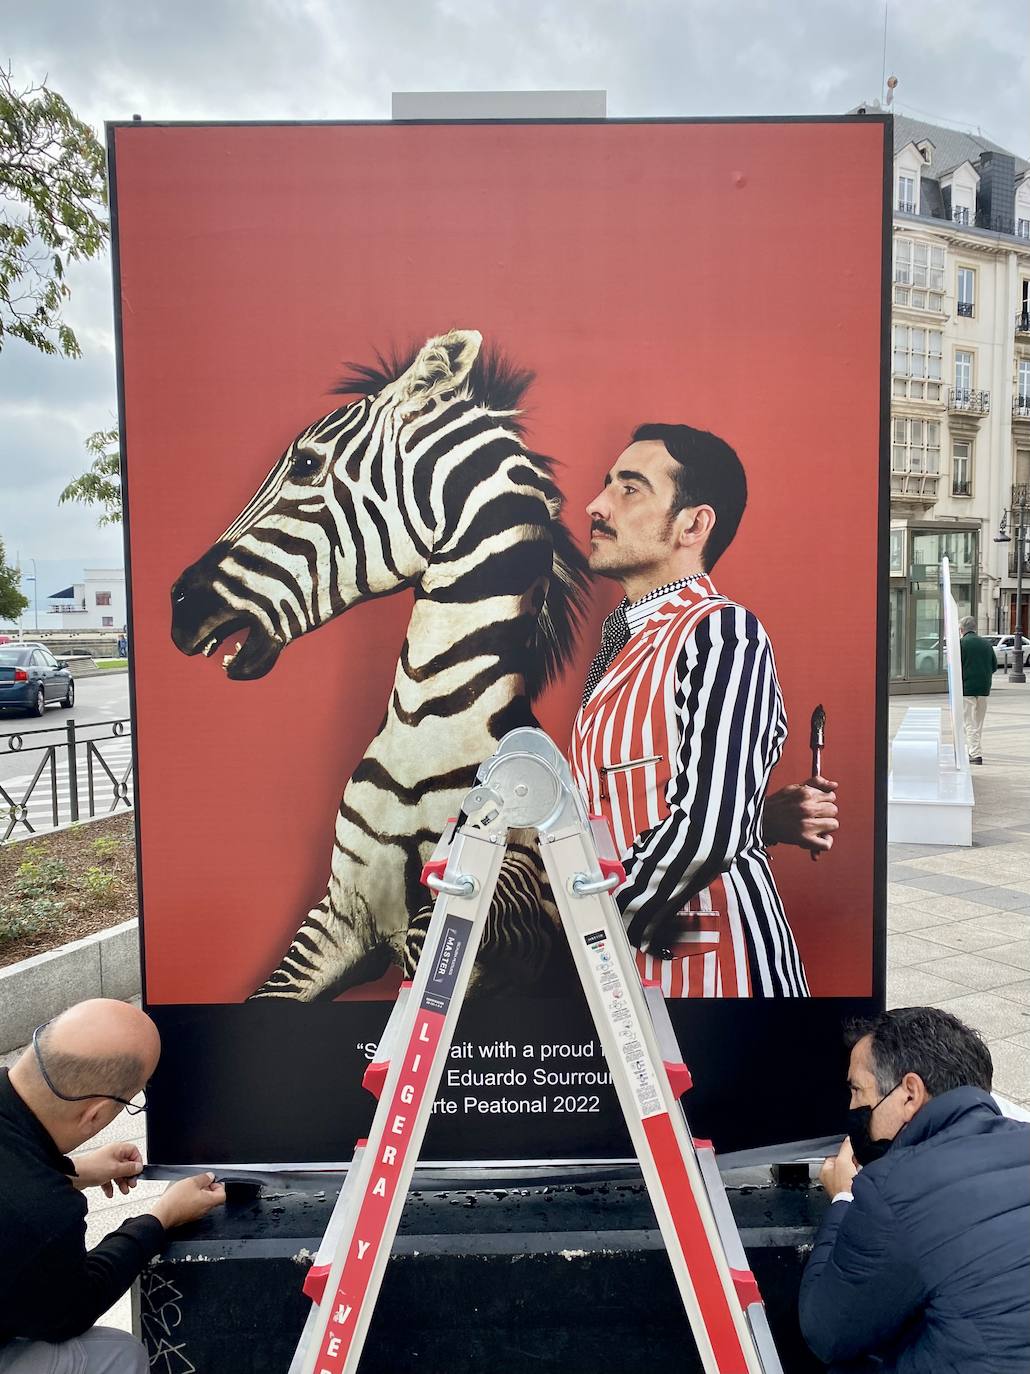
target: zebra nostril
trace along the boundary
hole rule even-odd
[[[173,599],[176,603],[180,603],[184,601],[186,597],[185,591],[178,589],[173,594]]]

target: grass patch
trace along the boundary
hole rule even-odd
[[[94,659],[95,666],[99,669],[108,670],[123,669],[127,667],[128,662],[127,658],[115,658],[111,659]]]
[[[0,967],[39,954],[136,916],[135,837],[132,812],[123,812],[100,821],[86,823],[0,847]]]

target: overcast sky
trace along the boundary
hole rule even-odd
[[[454,0],[65,0],[1,0],[0,62],[11,63],[16,84],[46,79],[94,126],[140,113],[145,119],[388,118],[393,90],[607,89],[610,116],[840,113],[882,92],[884,0]],[[120,533],[99,528],[88,509],[57,505],[58,492],[86,464],[82,440],[93,430],[114,425],[116,407],[109,261],[74,270],[69,318],[85,353],[78,363],[43,357],[16,341],[0,352],[0,532],[10,557],[120,562]],[[904,113],[976,129],[1019,155],[1030,156],[1030,6],[1024,1],[889,0],[886,70],[899,76],[898,107]]]

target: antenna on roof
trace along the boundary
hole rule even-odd
[[[888,78],[886,85],[887,87],[886,104],[888,108],[893,104],[894,92],[898,84],[898,79],[894,74]]]
[[[884,0],[884,16],[883,49],[881,79],[881,100],[884,96],[884,78],[886,74],[887,29],[888,27],[888,14],[889,0]]]

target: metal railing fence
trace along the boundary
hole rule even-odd
[[[129,717],[77,726],[73,719],[60,726],[0,733],[0,765],[14,756],[26,759],[27,772],[12,778],[0,775],[0,843],[70,823],[133,806],[133,736]]]

